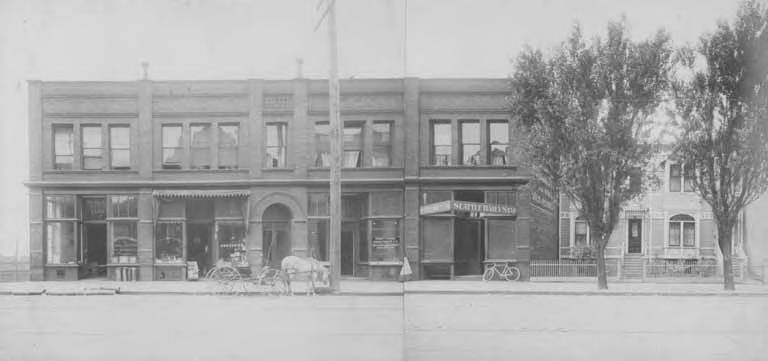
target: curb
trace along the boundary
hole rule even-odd
[[[768,297],[768,293],[730,292],[732,293],[718,292],[674,292],[666,291],[662,292],[642,291],[637,292],[621,291],[611,291],[607,292],[593,291],[514,291],[501,290],[473,291],[456,290],[454,291],[442,290],[417,290],[415,291],[406,291],[405,294],[418,295],[515,295],[541,295],[562,296],[566,295],[573,296],[714,296],[727,297],[740,296],[763,297]]]
[[[400,292],[383,291],[379,292],[361,292],[317,293],[316,296],[376,296],[385,297],[413,295],[534,295],[567,296],[660,296],[695,297],[699,296],[714,297],[768,297],[768,292],[712,292],[640,291],[636,292],[622,291],[537,291],[515,290],[412,290]],[[247,296],[251,297],[262,296],[272,297],[285,296],[261,292],[248,291],[244,292],[210,291],[156,291],[99,289],[95,290],[21,290],[1,291],[0,295],[29,296],[47,295],[52,296],[85,296],[108,295],[155,295],[188,296]],[[303,292],[295,292],[293,296],[310,296]]]

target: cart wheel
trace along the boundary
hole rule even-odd
[[[516,281],[520,278],[520,273],[519,269],[513,266],[510,266],[504,270],[501,277],[507,281]]]
[[[482,279],[484,281],[488,281],[492,280],[495,272],[493,267],[488,267],[483,274]]]

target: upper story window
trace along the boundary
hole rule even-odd
[[[287,140],[286,124],[282,123],[271,123],[266,125],[266,168],[286,168]]]
[[[348,124],[350,125],[345,124],[343,132],[343,167],[348,168],[358,168],[362,166],[363,145],[362,130],[362,125],[358,123]]]
[[[451,123],[448,121],[437,120],[432,122],[432,130],[431,134],[432,142],[432,165],[441,166],[448,166],[452,164],[451,158],[452,156],[452,131]]]
[[[86,170],[99,170],[103,168],[102,157],[103,148],[102,135],[102,129],[100,125],[81,125],[82,163],[82,168]]]
[[[386,121],[377,121],[373,123],[372,133],[373,135],[373,143],[372,166],[375,167],[389,167],[391,164],[392,140],[391,136],[392,122]]]
[[[131,158],[130,157],[130,127],[126,125],[114,125],[109,127],[110,133],[110,160],[111,158],[110,167],[112,169],[130,169]]]
[[[691,165],[677,164],[670,164],[669,183],[669,192],[693,192],[693,173],[694,169]]]
[[[162,169],[180,169],[182,165],[183,152],[182,141],[182,125],[170,124],[172,125],[163,125],[161,129],[162,137]]]
[[[235,124],[219,124],[218,129],[218,169],[238,169],[238,157],[237,157],[239,142],[239,125]]]
[[[695,247],[695,219],[689,215],[679,214],[670,218],[669,225],[669,240],[668,245],[671,247],[680,247],[682,243],[683,247]]]
[[[315,158],[314,167],[330,167],[330,126],[326,121],[321,123],[316,123],[314,132],[315,136]]]
[[[508,161],[507,157],[509,153],[509,148],[510,144],[509,139],[509,128],[507,120],[494,120],[488,122],[488,148],[489,164],[494,165],[507,165]]]
[[[574,246],[586,246],[590,244],[589,230],[588,225],[586,221],[578,218],[575,222],[575,229]]]
[[[190,127],[190,168],[195,169],[211,169],[211,124],[192,124]]]
[[[460,133],[461,151],[461,165],[471,165],[473,166],[481,164],[480,151],[481,153],[480,136],[480,125],[479,121],[471,120],[473,121],[461,121]]]
[[[70,170],[73,168],[74,158],[74,146],[73,125],[69,124],[58,124],[53,126],[54,150],[54,169],[61,170]]]

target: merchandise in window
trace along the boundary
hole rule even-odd
[[[157,223],[156,232],[156,263],[183,263],[183,223],[179,222],[172,223],[168,222],[163,222],[161,223]]]
[[[135,264],[137,261],[137,226],[136,222],[124,222],[112,222],[112,237],[113,243],[111,263],[116,264]]]
[[[161,130],[162,136],[162,169],[180,169],[182,165],[183,152],[182,143],[182,125],[163,125]]]
[[[388,122],[374,122],[372,127],[373,139],[373,144],[372,167],[387,167],[391,166],[391,156],[392,146],[391,131],[392,123],[387,121]]]
[[[315,123],[315,167],[319,167],[326,168],[330,166],[330,128],[328,123]]]
[[[286,153],[287,139],[286,124],[275,123],[273,124],[267,124],[266,131],[266,160],[265,164],[266,168],[286,168]]]
[[[362,166],[362,149],[363,145],[362,134],[362,127],[359,125],[351,125],[349,126],[345,125],[343,132],[343,167],[348,168],[358,168]]]
[[[110,150],[111,168],[121,170],[126,169],[130,169],[131,164],[130,153],[130,127],[126,126],[110,126]]]
[[[477,121],[461,121],[461,143],[462,165],[470,165],[474,166],[481,164],[480,154],[481,150],[480,141],[480,123]]]
[[[489,145],[488,143],[489,164],[499,166],[508,164],[507,156],[509,152],[509,127],[507,121],[489,121],[488,126],[488,135]]]
[[[238,169],[238,160],[237,155],[239,140],[239,126],[235,124],[221,124],[217,127],[219,131],[218,136],[218,169]]]
[[[70,170],[73,168],[74,158],[74,146],[73,125],[53,125],[54,151],[54,169],[61,170]]]
[[[191,169],[210,169],[211,165],[210,132],[211,127],[210,124],[194,124],[190,126],[190,150],[191,154],[190,165]]]
[[[219,246],[219,258],[236,266],[244,266],[248,264],[246,255],[245,234],[243,223],[218,223],[217,231],[217,235]]]
[[[102,169],[102,131],[101,126],[83,125],[85,126],[81,126],[82,150],[82,167],[86,170],[98,170]]]
[[[452,150],[451,129],[451,125],[449,122],[435,121],[432,125],[432,165],[439,166],[448,166],[452,164]]]

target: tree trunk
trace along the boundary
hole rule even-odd
[[[599,241],[597,248],[597,271],[598,289],[608,289],[607,280],[606,267],[604,253],[605,255],[605,247],[607,242]]]
[[[718,224],[718,242],[723,258],[723,266],[724,288],[726,290],[735,290],[735,287],[733,271],[731,233],[732,225],[722,224]]]

